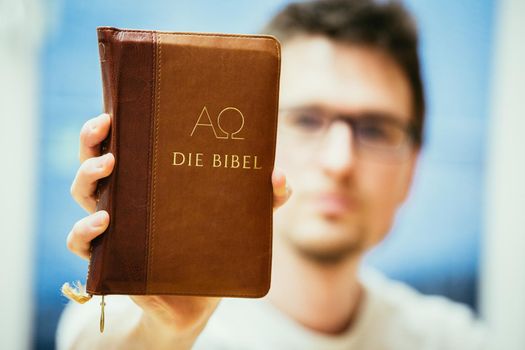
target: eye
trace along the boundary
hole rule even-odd
[[[372,124],[368,125],[363,125],[360,127],[359,132],[361,136],[366,138],[367,139],[383,139],[388,137],[388,133],[385,129],[385,128],[380,125],[375,125]]]
[[[402,141],[403,137],[403,131],[395,126],[388,123],[383,123],[375,121],[373,122],[365,122],[358,126],[358,133],[361,140],[367,143],[379,146],[381,145],[396,146]]]
[[[293,126],[303,131],[316,131],[322,128],[323,124],[323,120],[321,116],[313,112],[303,111],[305,112],[299,112],[295,113],[291,118],[291,122]]]

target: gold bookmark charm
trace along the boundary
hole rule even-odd
[[[104,295],[102,295],[101,303],[100,304],[101,308],[100,325],[99,324],[100,333],[103,333],[104,329],[105,316],[104,311],[105,303],[104,299]]]

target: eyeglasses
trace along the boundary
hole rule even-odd
[[[413,124],[401,121],[400,119],[384,113],[363,113],[350,115],[334,113],[318,108],[289,108],[280,110],[280,131],[288,135],[296,142],[305,146],[318,147],[334,121],[344,122],[351,127],[355,147],[357,152],[366,156],[374,154],[391,158],[401,158],[408,154],[413,144],[415,134]]]

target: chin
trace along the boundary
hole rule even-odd
[[[305,222],[290,235],[290,240],[294,247],[301,251],[306,252],[311,255],[328,256],[333,256],[353,254],[361,251],[364,245],[364,237],[362,237],[363,232],[353,225],[346,222],[334,222],[323,220],[315,220],[312,222]]]

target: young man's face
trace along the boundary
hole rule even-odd
[[[310,257],[326,260],[335,260],[362,252],[379,242],[390,229],[396,211],[408,193],[418,153],[417,147],[403,143],[404,131],[412,117],[412,93],[407,79],[393,60],[375,49],[339,44],[322,37],[300,37],[284,44],[282,50],[281,93],[276,165],[284,170],[293,189],[292,198],[275,213],[275,234],[285,242]],[[342,115],[351,120],[368,119],[368,121],[352,128],[340,118],[333,118]]]

